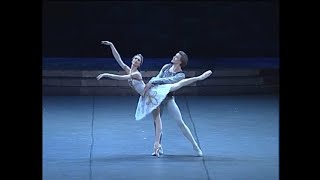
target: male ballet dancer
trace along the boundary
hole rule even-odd
[[[166,107],[170,114],[177,122],[178,126],[182,132],[185,137],[193,144],[193,148],[196,152],[198,156],[202,156],[202,151],[192,135],[190,130],[185,123],[182,118],[180,110],[175,101],[174,93],[169,93],[164,101],[161,103],[160,108],[155,109],[152,113],[154,120],[155,132],[157,127],[160,128],[161,133],[160,140],[159,144],[155,144],[155,146],[158,146],[159,152],[161,154],[163,154],[163,150],[161,145],[162,133],[162,128],[161,117],[163,109]],[[157,76],[152,78],[147,84],[144,90],[144,94],[149,90],[151,86],[154,86],[160,84],[171,84],[180,81],[185,78],[185,74],[181,68],[186,66],[188,62],[188,57],[185,52],[179,51],[172,59],[170,64],[164,65]],[[155,124],[155,122],[160,122],[160,126]],[[152,155],[155,156],[157,152],[153,152]]]

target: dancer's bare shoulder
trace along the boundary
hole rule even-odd
[[[133,79],[137,79],[141,80],[142,78],[142,76],[140,72],[138,71],[137,71],[133,73],[132,72],[131,76]]]

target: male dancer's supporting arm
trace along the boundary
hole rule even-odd
[[[151,79],[146,85],[143,94],[145,94],[151,87],[151,86],[155,85],[164,84],[172,84],[180,81],[185,78],[185,74],[183,73],[177,73],[173,76],[169,77],[162,77],[165,70],[169,68],[170,68],[170,64],[165,64],[167,65],[164,65],[157,76],[152,78]]]

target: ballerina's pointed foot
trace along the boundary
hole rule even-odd
[[[212,73],[212,72],[213,71],[209,70],[203,73],[203,74],[199,76],[200,80],[203,80],[209,77]]]
[[[160,155],[164,154],[163,153],[163,150],[161,146],[161,144],[154,144],[154,153],[153,151],[152,156],[157,156],[159,159]]]
[[[164,154],[162,146],[160,146],[159,151],[159,155],[163,155]],[[156,156],[156,153],[154,152],[150,155],[155,156]]]
[[[199,146],[196,146],[192,148],[195,150],[195,151],[197,155],[197,156],[202,157],[203,155],[202,151]]]

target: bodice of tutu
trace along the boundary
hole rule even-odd
[[[145,84],[143,80],[134,79],[130,79],[128,80],[129,86],[130,86],[138,93],[139,93],[141,96],[144,90]]]

